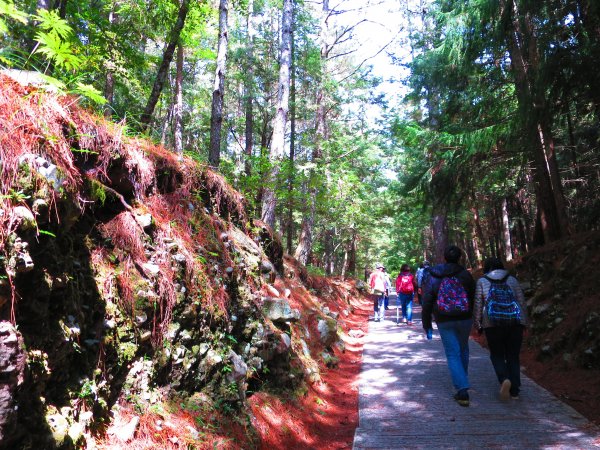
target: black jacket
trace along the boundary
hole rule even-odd
[[[422,325],[424,329],[428,329],[432,327],[432,313],[436,322],[442,322],[467,319],[472,317],[473,313],[475,289],[475,281],[469,272],[461,265],[454,263],[446,263],[437,265],[429,269],[424,276],[423,283]],[[465,289],[469,302],[469,312],[459,316],[455,316],[451,317],[439,315],[434,307],[437,299],[438,292],[442,279],[449,276],[455,276],[461,283]]]

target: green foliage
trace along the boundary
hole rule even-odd
[[[5,20],[8,19],[14,20],[23,24],[25,24],[29,15],[17,9],[14,4],[12,0],[0,0],[0,35],[8,32],[9,30],[8,26]]]
[[[69,41],[72,37],[73,33],[72,29],[65,20],[60,18],[56,10],[48,11],[39,9],[37,14],[32,17],[38,24],[38,31],[34,37],[39,44],[34,52],[43,53],[47,58],[58,66],[70,70],[78,69],[83,61],[79,57],[75,55],[73,47]]]

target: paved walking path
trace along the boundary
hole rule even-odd
[[[365,344],[359,391],[359,426],[355,432],[354,449],[409,449],[469,448],[486,449],[490,448],[533,449],[588,449],[600,447],[600,431],[577,412],[523,375],[520,399],[503,402],[498,399],[498,384],[486,350],[471,340],[469,375],[472,387],[470,391],[471,407],[461,407],[452,399],[454,392],[439,335],[435,329],[433,341],[426,340],[421,324],[419,307],[415,307],[414,326],[396,325],[395,298],[391,299],[385,322],[369,322],[369,333]]]

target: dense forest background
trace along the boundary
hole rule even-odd
[[[497,1],[403,0],[384,2],[257,0],[207,2],[186,0],[14,1],[0,0],[0,64],[6,69],[32,70],[58,90],[74,94],[112,120],[125,124],[131,134],[145,134],[174,150],[217,168],[244,197],[251,211],[281,233],[286,250],[316,273],[360,276],[375,260],[382,260],[394,271],[404,262],[415,264],[424,259],[439,260],[445,244],[452,241],[466,249],[469,267],[491,254],[509,261],[536,246],[598,227],[600,170],[599,136],[600,102],[600,5],[592,0]],[[384,20],[397,24],[385,43],[365,54],[360,38],[363,27]],[[387,54],[396,66],[385,77],[373,71],[373,56]]]

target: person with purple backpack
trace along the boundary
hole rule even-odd
[[[469,351],[468,342],[470,332],[472,325],[473,307],[475,291],[475,281],[471,275],[459,262],[462,256],[462,249],[450,244],[445,250],[444,254],[445,264],[439,264],[431,268],[424,282],[422,314],[422,324],[425,332],[432,327],[432,315],[437,325],[438,329],[446,355],[448,368],[456,391],[454,398],[460,406],[469,406],[469,397],[468,390],[470,386],[468,376]]]

